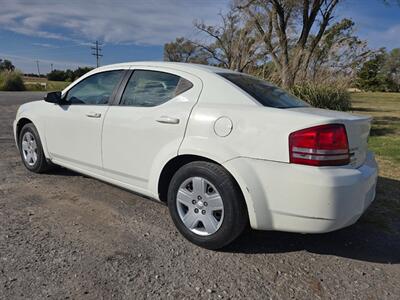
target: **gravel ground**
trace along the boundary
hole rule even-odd
[[[365,221],[365,216],[356,224],[344,230],[322,235],[306,235],[272,232],[247,231],[237,242],[222,251],[208,251],[192,245],[180,236],[169,217],[167,207],[118,188],[64,169],[41,175],[30,173],[23,166],[12,138],[11,124],[19,104],[42,97],[41,93],[0,93],[0,299],[43,299],[83,299],[182,298],[229,299],[243,298],[304,299],[316,298],[331,299],[400,299],[400,236],[398,231],[384,230]],[[396,194],[400,182],[380,177],[378,188],[377,202],[386,193]],[[375,204],[368,210],[367,215],[375,210]]]

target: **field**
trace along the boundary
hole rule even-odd
[[[209,251],[190,244],[179,235],[169,216],[167,207],[116,187],[65,169],[57,169],[46,174],[32,174],[23,167],[12,137],[12,121],[18,106],[22,103],[43,98],[44,92],[0,92],[0,299],[142,299],[146,298],[189,299],[400,299],[400,189],[399,146],[400,94],[362,93],[352,94],[354,113],[372,115],[374,119],[370,147],[376,152],[380,170],[376,199],[360,220],[350,227],[332,233],[307,235],[276,232],[248,231],[230,246],[220,251]]]
[[[373,121],[369,141],[369,148],[374,151],[380,168],[380,181],[385,183],[385,187],[381,187],[380,191],[382,196],[381,201],[375,203],[376,209],[366,216],[365,220],[390,231],[400,233],[399,223],[393,223],[393,220],[400,218],[400,93],[354,93],[352,96],[352,102],[354,113],[364,114],[373,116]]]
[[[356,93],[352,95],[354,111],[360,113],[371,115],[374,119],[369,142],[371,149],[381,158],[387,160],[392,163],[400,164],[400,93]]]
[[[28,91],[60,91],[70,84],[70,82],[58,81],[50,81],[45,78],[31,77],[24,76],[23,79],[25,86]]]

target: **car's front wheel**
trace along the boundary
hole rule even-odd
[[[200,161],[187,164],[180,168],[173,177],[170,183],[168,194],[168,204],[171,216],[175,224],[184,237],[196,244],[205,248],[212,249],[216,249],[224,247],[235,239],[242,233],[248,222],[247,212],[243,197],[236,183],[231,175],[221,166],[213,163]]]
[[[40,138],[38,132],[36,128],[32,123],[27,123],[29,124],[24,125],[19,135],[19,141],[18,145],[22,160],[26,168],[31,171],[37,173],[41,173],[50,169],[52,165],[47,160],[44,154]]]

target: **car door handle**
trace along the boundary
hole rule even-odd
[[[87,117],[94,118],[99,118],[101,117],[101,113],[90,112],[86,114]]]
[[[169,124],[179,124],[180,120],[177,118],[166,116],[160,116],[156,121],[160,123]]]

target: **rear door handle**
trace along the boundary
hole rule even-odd
[[[90,112],[86,114],[87,117],[94,118],[99,118],[101,117],[101,113],[91,112]]]
[[[160,116],[156,121],[160,123],[169,124],[179,124],[180,120],[177,118],[166,116]]]

